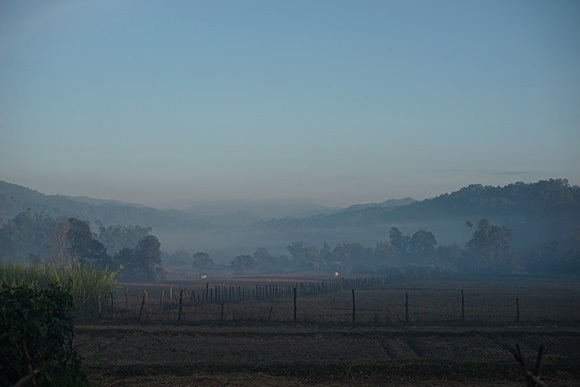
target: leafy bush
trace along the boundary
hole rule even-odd
[[[72,348],[74,329],[74,306],[73,297],[58,284],[51,283],[45,288],[26,286],[9,287],[3,286],[0,292],[0,385],[12,385],[33,372],[37,385],[56,386],[74,386],[87,385],[88,381],[81,359]]]

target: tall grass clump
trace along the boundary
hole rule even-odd
[[[119,271],[76,262],[71,265],[61,265],[53,263],[48,263],[40,265],[29,266],[4,262],[0,264],[0,287],[16,287],[21,286],[45,288],[51,283],[56,283],[68,291],[82,316],[96,316],[99,312],[99,305],[103,304],[117,288],[120,275]]]

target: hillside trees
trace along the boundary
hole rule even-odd
[[[208,253],[204,252],[198,252],[194,254],[193,253],[192,262],[193,267],[202,270],[207,270],[213,266],[215,265],[214,262]]]
[[[511,252],[510,245],[513,235],[512,231],[507,227],[493,225],[488,219],[480,219],[471,239],[467,243],[465,252],[468,268],[477,272],[484,273],[493,273],[510,272],[514,270],[516,265],[515,254]]]
[[[147,236],[151,231],[151,227],[142,227],[137,225],[125,226],[118,225],[105,227],[100,221],[96,221],[97,226],[96,239],[103,244],[108,252],[113,255],[123,248],[127,247],[132,249],[136,247],[140,240]]]
[[[407,237],[396,227],[392,227],[389,233],[390,241],[391,245],[395,247],[401,256],[405,255],[407,251],[407,247],[409,239],[407,235]]]
[[[253,254],[253,257],[256,262],[256,267],[257,271],[263,274],[280,272],[284,272],[289,270],[289,261],[288,257],[284,256],[275,256],[269,252],[267,248],[262,247],[257,249]]]
[[[140,240],[136,248],[132,249],[127,248],[123,249],[124,253],[117,256],[117,259],[124,259],[128,258],[131,260],[127,262],[118,262],[125,265],[125,269],[124,274],[134,280],[155,280],[159,278],[161,273],[161,245],[157,237],[152,235],[148,235]]]
[[[15,218],[3,223],[0,229],[0,259],[7,261],[18,262],[24,262],[31,254],[40,257],[47,257],[50,250],[50,239],[55,221],[47,215],[34,213],[29,209],[18,214]]]
[[[163,261],[168,265],[182,267],[191,264],[191,253],[186,250],[182,249],[176,251],[169,255],[162,258]]]
[[[291,255],[293,264],[299,267],[304,267],[316,265],[320,260],[320,252],[318,247],[301,241],[296,241],[288,245],[287,248]]]
[[[548,243],[540,250],[536,250],[528,255],[526,268],[530,273],[553,274],[559,273],[576,274],[580,274],[580,228],[579,226],[570,240],[564,243],[560,243],[554,240]]]
[[[105,227],[99,223],[99,233],[93,234],[88,222],[77,218],[61,217],[55,220],[45,214],[35,214],[30,209],[21,213],[14,218],[3,223],[0,229],[0,259],[4,261],[38,263],[49,260],[65,265],[70,265],[74,262],[87,263],[102,267],[118,268],[124,267],[123,274],[133,278],[154,279],[159,275],[161,260],[160,243],[157,237],[148,234],[151,229],[137,226],[123,227],[124,226]],[[124,242],[128,245],[122,247],[111,256],[104,243],[100,242],[99,237],[111,246],[122,246]]]
[[[245,274],[251,272],[256,266],[256,262],[253,256],[249,255],[239,255],[234,258],[231,263],[231,266],[235,274]]]
[[[400,254],[398,250],[391,243],[382,241],[377,243],[374,252],[376,262],[381,266],[394,266],[398,264],[400,259]]]
[[[409,254],[413,257],[415,262],[420,263],[432,263],[435,254],[437,242],[433,233],[423,230],[419,230],[412,236],[409,242]]]

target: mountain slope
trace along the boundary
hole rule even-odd
[[[109,201],[92,200],[93,204],[86,202],[91,200],[77,200],[61,195],[46,195],[24,187],[0,181],[0,219],[11,219],[21,212],[29,208],[34,212],[46,214],[54,218],[62,216],[75,217],[92,222],[99,220],[105,225],[139,225],[145,227],[152,227],[154,232],[159,229],[168,230],[186,230],[207,229],[210,224],[191,214],[175,210],[164,211],[148,207]]]
[[[24,187],[0,181],[0,219],[11,219],[28,208],[35,212],[42,212],[54,218],[61,216],[77,217],[92,222],[99,220],[106,225],[127,225],[151,226],[167,251],[186,249],[193,251],[208,251],[219,263],[228,263],[238,254],[250,254],[260,247],[266,247],[276,254],[287,254],[286,248],[293,240],[320,245],[325,242],[331,245],[347,241],[372,245],[381,240],[389,240],[390,227],[398,227],[403,233],[411,235],[421,229],[433,232],[438,243],[449,244],[457,242],[462,246],[471,237],[473,229],[466,227],[467,221],[475,225],[479,218],[486,218],[497,224],[512,228],[514,237],[512,246],[521,253],[542,247],[548,242],[554,240],[566,243],[580,226],[580,187],[570,185],[563,178],[528,184],[516,183],[503,187],[473,185],[423,201],[404,199],[374,204],[356,205],[328,215],[279,218],[248,225],[253,214],[239,213],[236,220],[227,214],[216,226],[193,214],[176,210],[164,211],[137,205],[83,198],[72,199],[61,195],[46,195]]]
[[[284,234],[292,235],[296,241],[308,235],[320,235],[329,241],[345,239],[367,241],[387,240],[389,227],[399,227],[403,232],[412,234],[420,229],[432,231],[440,243],[465,242],[471,235],[471,230],[465,227],[467,220],[474,224],[481,218],[486,218],[498,224],[507,226],[514,231],[514,246],[523,251],[539,247],[551,240],[567,240],[580,225],[580,187],[570,186],[566,179],[552,179],[529,184],[516,183],[503,187],[471,185],[455,192],[393,208],[374,206],[364,206],[352,208],[330,215],[305,218],[294,218],[280,219],[259,223],[260,228],[276,230],[280,236]]]
[[[376,208],[393,209],[398,207],[403,206],[416,202],[417,200],[408,197],[401,199],[392,199],[379,203],[375,203],[361,204],[353,205],[345,209],[344,212],[350,212],[364,210],[370,208]]]

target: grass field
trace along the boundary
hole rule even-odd
[[[89,361],[92,380],[98,385],[240,385],[523,385],[523,374],[513,356],[516,343],[520,343],[529,366],[533,365],[540,343],[547,347],[539,374],[551,385],[575,385],[580,376],[580,284],[574,281],[510,278],[448,278],[440,280],[387,281],[383,279],[355,277],[345,280],[328,276],[274,276],[270,277],[244,277],[158,284],[121,284],[101,320],[79,320],[74,346]],[[355,295],[355,321],[353,325],[352,288]],[[296,323],[294,319],[294,288],[296,288]],[[178,322],[180,293],[182,309]],[[516,298],[519,304],[519,322],[517,315]],[[464,301],[464,315],[462,308],[462,289]],[[144,290],[148,296],[143,304]]]

